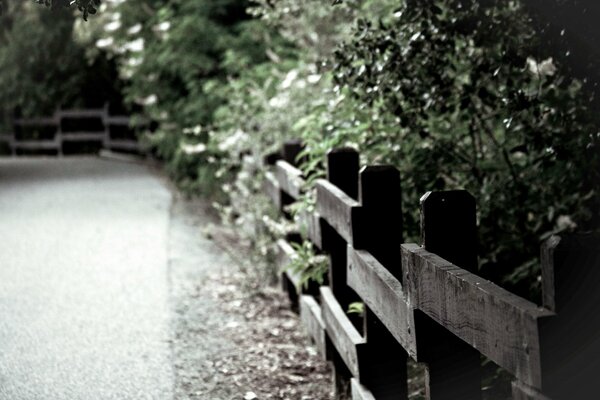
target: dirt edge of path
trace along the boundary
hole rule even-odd
[[[254,291],[245,289],[248,278],[228,254],[235,254],[238,258],[245,250],[238,245],[234,233],[219,225],[209,205],[201,199],[187,200],[175,194],[172,214],[170,276],[173,335],[174,390],[176,399],[245,400],[261,399],[318,400],[332,399],[331,372],[309,341],[296,314],[291,311],[286,297],[277,287],[267,286]],[[211,241],[203,234],[210,225]]]

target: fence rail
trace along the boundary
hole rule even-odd
[[[13,121],[13,133],[0,135],[0,141],[7,143],[13,156],[18,154],[20,150],[38,151],[43,150],[53,150],[59,155],[63,154],[64,143],[89,142],[99,142],[104,149],[122,151],[143,152],[143,148],[136,140],[128,139],[114,139],[110,127],[117,126],[130,126],[132,122],[130,116],[118,115],[110,115],[108,104],[102,108],[92,109],[58,109],[52,117],[30,118],[18,118]],[[91,131],[63,131],[63,120],[80,120],[82,119],[97,119],[102,123],[103,129]],[[23,140],[18,138],[16,131],[24,128],[54,128],[53,139],[33,139]]]
[[[306,212],[300,216],[300,227],[319,250],[329,255],[328,285],[317,290],[299,287],[299,276],[285,268],[294,256],[292,247],[286,241],[279,241],[282,280],[291,300],[298,306],[303,324],[319,350],[333,365],[339,394],[350,387],[352,399],[407,399],[407,359],[411,358],[426,365],[425,391],[427,399],[481,399],[481,355],[487,357],[513,376],[512,393],[514,399],[556,399],[589,398],[600,389],[596,374],[600,367],[600,318],[597,308],[600,303],[600,236],[595,234],[552,237],[543,244],[541,254],[544,305],[540,306],[509,292],[477,275],[477,243],[475,199],[465,191],[430,192],[420,200],[422,244],[403,243],[400,176],[395,168],[387,166],[368,166],[359,171],[359,154],[350,149],[341,149],[328,153],[327,178],[316,182],[317,199],[316,212]],[[293,165],[300,148],[300,143],[287,143],[278,157],[270,157],[271,165],[265,165],[264,191],[280,210],[300,197],[306,186],[301,171]],[[358,300],[366,304],[363,320],[359,324],[347,314],[348,304]]]

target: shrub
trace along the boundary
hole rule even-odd
[[[330,111],[311,115],[298,127],[309,145],[305,152],[310,160],[304,167],[310,174],[324,154],[323,141],[332,144],[353,143],[362,153],[366,163],[391,163],[401,170],[407,237],[415,241],[418,234],[418,198],[428,190],[467,189],[478,199],[480,235],[480,263],[483,274],[526,296],[537,297],[539,290],[537,257],[540,241],[555,233],[574,230],[589,230],[598,226],[599,136],[588,109],[581,82],[562,76],[560,63],[537,54],[536,32],[531,28],[529,18],[518,2],[491,2],[485,7],[474,1],[418,2],[407,0],[391,15],[380,21],[358,20],[354,37],[335,52],[334,75],[339,102]]]

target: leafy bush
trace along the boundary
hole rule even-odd
[[[227,128],[216,132],[212,139],[222,144],[236,132],[245,132],[246,140],[237,142],[236,153],[224,159],[238,166],[239,155],[250,152],[258,159],[279,146],[286,137],[302,137],[305,143],[303,171],[310,182],[324,175],[325,154],[334,146],[350,145],[360,150],[364,163],[391,163],[400,169],[403,181],[406,239],[419,241],[418,198],[428,190],[467,189],[478,198],[480,235],[480,273],[518,293],[536,299],[539,294],[538,248],[541,241],[552,234],[564,231],[597,229],[598,221],[599,139],[596,121],[592,119],[582,84],[561,74],[561,64],[540,51],[529,17],[518,2],[488,2],[484,7],[477,2],[450,0],[426,4],[408,0],[396,4],[394,9],[382,2],[376,11],[347,2],[339,16],[356,22],[352,31],[331,29],[335,24],[323,23],[333,12],[310,1],[289,4],[285,0],[257,13],[280,29],[283,35],[297,47],[297,64],[286,73],[271,73],[268,85],[258,88],[246,74],[231,83],[241,90],[221,110],[218,119]],[[306,38],[321,37],[310,29],[326,26],[324,43],[343,42],[330,58]],[[304,206],[312,204],[310,187]]]
[[[51,14],[44,10],[39,10],[31,4],[14,4],[1,18],[0,27],[0,75],[0,107],[8,114],[18,107],[24,115],[40,115],[53,112],[59,105],[73,101],[83,83],[83,75],[79,72],[84,69],[83,50],[71,40],[74,17],[66,13]],[[54,62],[57,58],[64,59],[64,63],[58,64]]]
[[[6,3],[5,13],[0,18],[0,87],[0,114],[4,114],[0,122],[7,131],[13,128],[8,125],[11,117],[15,112],[25,116],[49,116],[59,107],[87,106],[101,107],[107,100],[118,104],[120,99],[119,86],[115,65],[104,58],[102,52],[97,52],[94,57],[86,57],[85,43],[74,40],[74,26],[76,17],[72,10],[62,9],[51,12],[30,2],[14,2]]]
[[[549,57],[542,61],[534,56],[539,50],[527,15],[518,2],[493,2],[485,7],[474,1],[449,1],[424,4],[407,0],[386,20],[377,22],[359,19],[354,38],[335,52],[335,81],[343,103],[349,97],[356,103],[346,116],[334,109],[325,124],[303,126],[302,133],[310,144],[325,140],[355,143],[368,163],[389,163],[397,166],[402,174],[407,236],[415,241],[418,234],[418,199],[425,191],[465,188],[478,198],[480,235],[480,257],[482,273],[524,295],[536,296],[539,290],[537,257],[540,241],[555,233],[567,230],[590,230],[598,225],[598,190],[600,159],[600,138],[587,106],[581,83],[561,75],[559,64]],[[305,153],[310,156],[313,150],[310,146]]]
[[[247,68],[267,60],[266,47],[270,40],[270,33],[263,25],[253,21],[246,12],[247,2],[232,0],[180,2],[163,0],[148,0],[141,2],[123,2],[104,9],[98,22],[97,45],[110,52],[120,65],[121,76],[126,82],[125,94],[128,103],[141,107],[143,117],[155,122],[152,130],[144,133],[158,156],[164,159],[171,175],[185,190],[196,191],[201,185],[206,195],[214,191],[216,168],[210,161],[217,156],[207,144],[216,109],[227,100],[228,77],[235,77]]]

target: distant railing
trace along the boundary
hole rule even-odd
[[[298,240],[296,234],[278,242],[284,287],[300,312],[301,320],[323,356],[333,364],[338,395],[349,387],[352,399],[407,399],[407,362],[409,358],[425,365],[424,391],[428,400],[482,399],[481,355],[485,356],[513,376],[512,395],[514,399],[572,399],[595,398],[600,388],[597,374],[600,369],[600,237],[594,234],[553,236],[541,246],[543,305],[539,306],[478,276],[476,212],[475,199],[466,191],[429,192],[420,200],[422,244],[402,243],[401,183],[398,170],[390,166],[368,166],[359,171],[359,154],[351,149],[338,149],[328,154],[327,178],[316,182],[316,211],[302,214],[298,228],[330,259],[327,286],[300,287],[300,276],[287,268],[296,255],[289,241]],[[265,171],[264,191],[280,210],[297,199],[306,187],[301,171],[294,166],[301,147],[299,143],[288,143],[278,156],[269,157],[264,165],[255,165],[247,156],[246,167]],[[347,313],[349,303],[364,302],[365,312],[361,321]]]
[[[118,115],[110,115],[108,103],[103,108],[93,109],[58,109],[52,117],[29,118],[18,118],[13,121],[13,133],[0,135],[0,141],[7,143],[13,156],[19,154],[20,150],[31,151],[55,151],[57,155],[62,156],[65,143],[99,142],[104,150],[126,151],[136,153],[142,153],[143,149],[136,139],[115,139],[111,132],[111,127],[119,126],[124,127],[130,127],[132,123],[130,116]],[[102,130],[64,131],[64,120],[80,120],[82,119],[98,119],[102,125]],[[16,132],[24,128],[46,128],[55,129],[51,139],[20,139]]]

